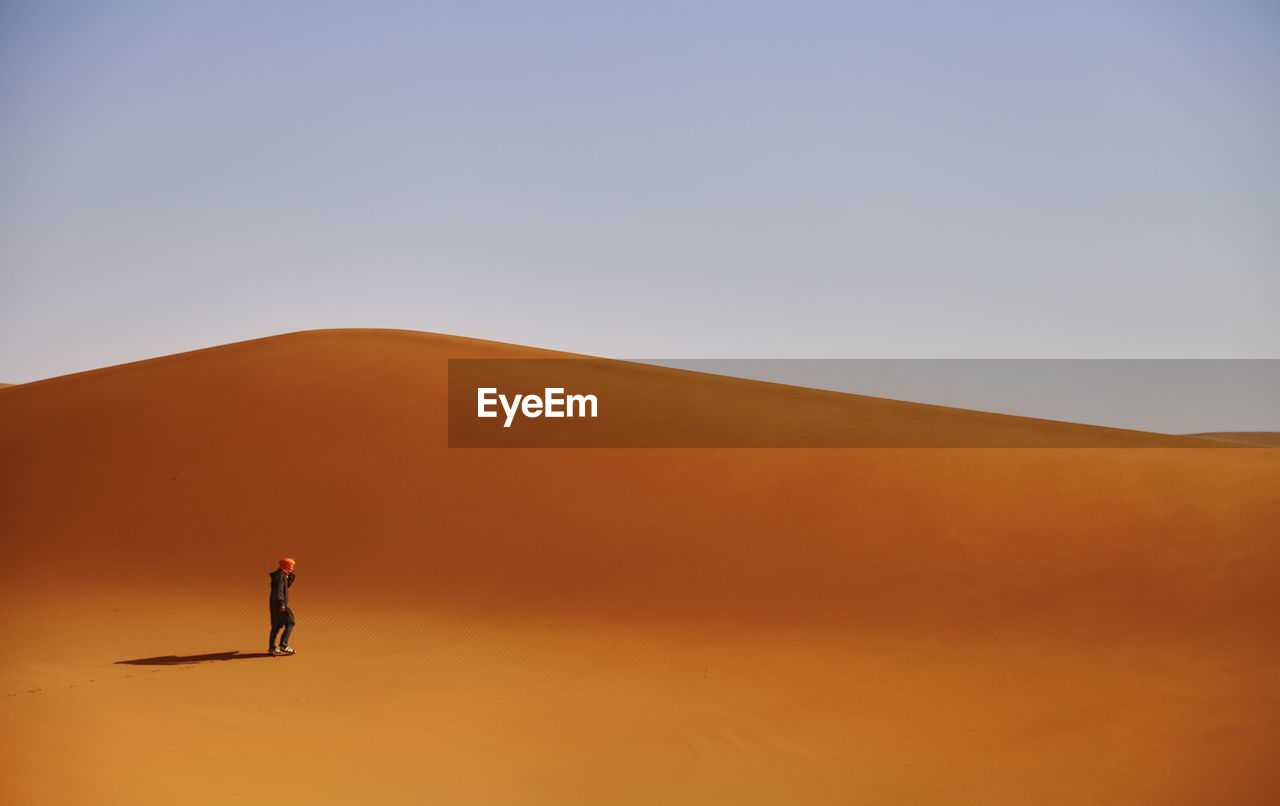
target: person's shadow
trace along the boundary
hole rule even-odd
[[[177,656],[173,655],[117,661],[116,664],[135,665],[174,665],[191,664],[215,661],[225,661],[239,659],[260,658],[273,657],[270,653],[265,652],[241,654],[237,651],[226,651],[228,652],[211,653],[199,655]]]

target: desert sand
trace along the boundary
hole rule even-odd
[[[512,345],[401,331],[318,331],[247,342],[0,389],[3,752],[0,801],[7,804],[1110,804],[1257,804],[1280,801],[1274,746],[1280,738],[1280,531],[1280,453],[1186,438],[1078,427],[1092,447],[804,449],[448,449],[445,419],[447,358],[555,355]],[[297,558],[295,657],[265,657],[267,575],[281,555]],[[681,373],[691,392],[784,415],[805,390]],[[919,428],[891,401],[840,395],[836,413],[893,428]],[[1061,425],[978,418],[1004,445]],[[927,421],[941,434],[973,429],[973,414],[937,408]]]

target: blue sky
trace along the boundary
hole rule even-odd
[[[618,357],[1280,357],[1280,8],[1269,2],[570,3],[50,2],[0,5],[0,380],[18,382],[287,331],[329,327],[394,327],[450,333]]]

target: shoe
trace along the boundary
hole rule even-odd
[[[268,648],[268,654],[269,654],[273,656],[278,654],[278,651],[276,647],[272,646]]]
[[[295,654],[295,651],[292,647],[284,646],[279,648],[277,654],[286,654],[288,655]]]

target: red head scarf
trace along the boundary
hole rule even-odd
[[[279,566],[286,574],[293,573],[296,564],[294,559],[286,557],[279,560]]]

